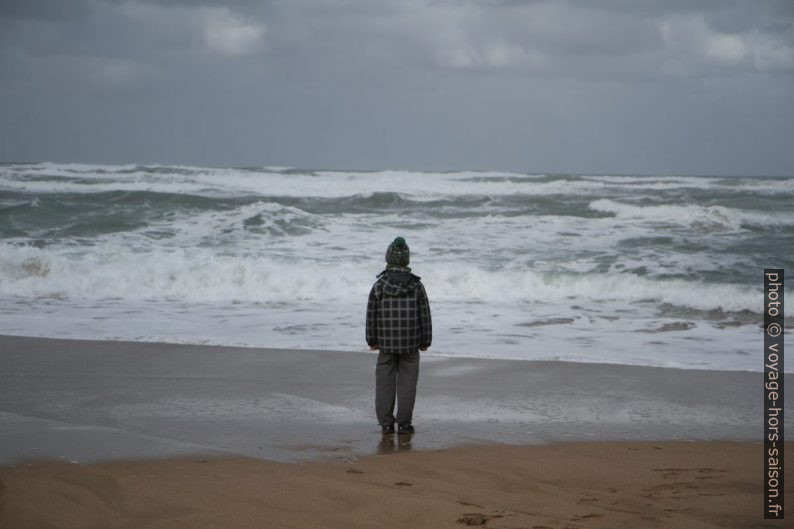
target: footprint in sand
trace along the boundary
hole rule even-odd
[[[481,513],[464,513],[457,521],[457,523],[468,526],[484,525],[487,520],[486,516]]]
[[[498,518],[502,518],[506,515],[498,514],[486,515],[482,513],[463,513],[461,517],[457,521],[458,524],[469,526],[474,526],[483,525],[489,520]]]
[[[498,513],[505,512],[503,511],[495,510],[496,514],[484,514],[480,512],[471,512],[463,513],[457,521],[459,524],[466,525],[485,525],[486,522],[495,518],[503,518],[506,516],[515,516],[511,514],[506,515]]]
[[[580,515],[576,515],[571,518],[572,521],[577,521],[585,519],[598,518],[600,518],[604,516],[603,514],[593,513],[587,513],[589,514]]]

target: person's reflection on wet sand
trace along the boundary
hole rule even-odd
[[[383,455],[395,452],[406,451],[410,451],[412,447],[411,441],[414,434],[403,434],[401,435],[382,435],[377,447],[377,454]]]

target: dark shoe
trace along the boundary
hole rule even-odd
[[[393,424],[391,425],[383,426],[382,429],[382,434],[385,435],[395,434],[395,429]]]
[[[410,424],[403,424],[399,425],[398,430],[398,434],[413,434],[415,430],[413,426],[409,423]]]

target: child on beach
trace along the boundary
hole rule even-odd
[[[366,320],[366,340],[371,350],[379,350],[376,368],[376,396],[375,400],[376,416],[384,434],[394,434],[396,421],[399,434],[413,434],[412,417],[415,400],[419,368],[419,351],[426,351],[432,340],[432,325],[428,298],[419,277],[413,274],[408,266],[410,259],[409,247],[402,237],[397,237],[388,247],[386,253],[386,269],[378,275],[369,295]],[[396,418],[394,414],[395,397],[398,405]]]

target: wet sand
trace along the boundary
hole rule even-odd
[[[256,349],[148,343],[42,339],[0,336],[0,463],[23,459],[58,459],[79,462],[202,454],[256,457],[282,461],[341,458],[379,451],[379,428],[374,417],[374,371],[376,354],[355,352]],[[611,440],[759,440],[762,387],[759,373],[670,369],[596,364],[453,358],[422,355],[414,420],[418,434],[412,443],[416,449],[428,450],[470,443],[539,444],[562,441]]]

